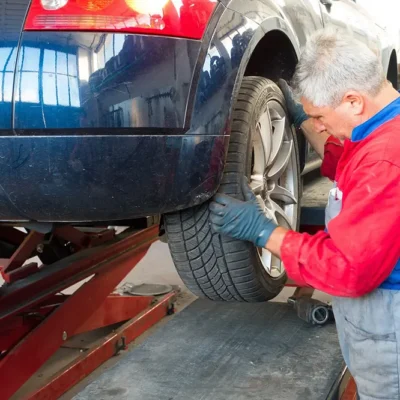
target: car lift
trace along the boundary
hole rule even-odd
[[[151,244],[158,239],[159,227],[155,225],[139,231],[127,231],[120,235],[115,235],[115,230],[109,229],[95,233],[88,233],[73,227],[59,227],[52,234],[50,239],[42,233],[32,230],[27,235],[13,228],[1,227],[0,240],[5,239],[17,247],[9,259],[0,259],[0,271],[6,283],[0,290],[0,400],[7,400],[72,336],[122,322],[119,327],[60,371],[35,392],[30,394],[26,399],[56,399],[82,380],[107,360],[115,355],[165,316],[174,313],[175,291],[161,297],[147,296],[124,296],[112,293],[116,287],[146,254]],[[330,317],[329,306],[312,299],[313,288],[297,288],[295,294],[288,301],[297,311],[300,318],[315,324],[324,324]],[[58,261],[40,266],[36,263],[24,264],[33,255],[47,255],[48,260],[53,258],[46,246],[50,240],[58,240],[74,254]],[[312,233],[322,227],[312,220],[320,221],[321,210],[302,211],[303,230]],[[351,380],[341,400],[355,400],[355,385]],[[65,289],[89,277],[86,282],[70,296],[59,293]]]

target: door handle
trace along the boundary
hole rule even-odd
[[[331,6],[332,6],[333,2],[333,0],[320,0],[321,4],[328,7]]]

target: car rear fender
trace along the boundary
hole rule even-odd
[[[226,8],[220,17],[207,48],[201,50],[198,62],[199,73],[192,83],[192,91],[196,91],[192,98],[192,102],[188,102],[187,115],[187,123],[190,127],[189,132],[200,134],[223,135],[230,135],[231,118],[233,109],[239,89],[251,56],[259,43],[268,32],[278,30],[286,35],[292,44],[298,58],[300,50],[295,34],[287,21],[276,14],[274,9],[275,15],[264,16],[263,20],[255,21],[232,9]],[[252,16],[257,14],[251,12]],[[249,11],[244,13],[249,15]]]

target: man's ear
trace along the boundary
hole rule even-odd
[[[349,112],[350,111],[351,111],[353,115],[359,115],[363,113],[365,105],[364,97],[358,92],[356,91],[348,91],[343,97],[342,101],[346,106]]]

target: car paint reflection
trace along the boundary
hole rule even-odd
[[[27,32],[23,34],[22,46],[19,55],[14,95],[15,103],[15,129],[29,129],[114,128],[183,128],[188,92],[201,43],[196,41],[136,35],[79,33],[53,33],[50,41],[47,33]]]

